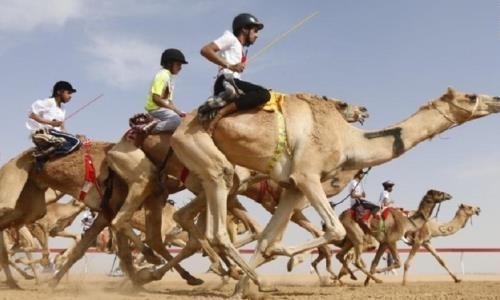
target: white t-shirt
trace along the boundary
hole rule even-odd
[[[243,55],[243,46],[234,34],[226,29],[222,36],[213,41],[218,47],[220,49],[219,54],[222,57],[231,65],[237,64],[242,62]],[[221,68],[218,73],[218,76],[224,74],[229,74],[238,79],[241,77],[240,73],[231,71],[231,70],[225,68]]]
[[[391,206],[391,203],[390,192],[386,190],[383,190],[380,195],[379,200],[379,205],[381,208],[385,207],[384,204],[384,199],[388,198],[387,199],[387,200],[389,203],[390,204],[386,206]]]
[[[356,179],[352,179],[349,185],[349,194],[351,194],[354,189],[354,194],[358,194],[360,195],[364,192],[362,184]],[[351,197],[351,200],[350,203],[352,207],[356,202],[355,199]]]
[[[65,117],[65,110],[58,106],[54,98],[48,98],[41,100],[36,100],[31,106],[31,110],[28,112],[38,115],[44,119],[51,120],[64,121]],[[61,130],[61,127],[54,127],[48,124],[42,124],[29,117],[26,123],[26,127],[31,130],[36,130],[44,128],[51,128],[57,130]]]

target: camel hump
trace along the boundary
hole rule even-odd
[[[341,100],[334,98],[326,96],[321,96],[319,95],[302,92],[298,93],[292,95],[299,99],[309,101],[311,100],[316,101],[320,100],[323,101],[327,101],[342,102]]]

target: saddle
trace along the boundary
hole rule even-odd
[[[134,142],[135,146],[140,147],[146,137],[150,134],[152,130],[160,120],[154,118],[154,117],[147,113],[139,113],[130,118],[129,119],[129,125],[130,129],[125,133],[125,138]]]
[[[64,138],[55,136],[49,133],[48,129],[39,129],[31,134],[31,138],[36,147],[33,152],[33,156],[36,158],[48,157],[63,144],[67,141]]]
[[[370,221],[373,220],[377,221],[378,225],[377,231],[383,230],[385,226],[385,222],[390,212],[389,208],[385,208],[379,213],[373,214],[369,208],[361,208],[363,209],[357,208],[350,208],[349,211],[351,218],[357,222],[365,233],[369,233],[373,230],[370,225]]]

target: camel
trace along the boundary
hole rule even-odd
[[[15,269],[24,279],[30,280],[35,279],[37,284],[39,284],[40,280],[38,275],[38,271],[34,262],[32,258],[32,251],[40,248],[39,242],[32,236],[30,232],[26,226],[23,226],[19,228],[8,228],[3,231],[4,238],[6,243],[6,248],[9,249],[8,254],[10,256],[8,260],[9,265]],[[15,259],[11,259],[13,255],[23,251],[28,261],[24,261],[20,258]],[[22,263],[23,265],[27,265],[31,270],[33,275],[29,274],[18,266],[18,263]]]
[[[80,212],[85,208],[85,205],[81,202],[74,198],[69,203],[60,203],[56,202],[47,205],[47,212],[45,216],[28,225],[27,226],[31,233],[39,242],[42,247],[42,258],[35,262],[39,262],[43,266],[50,266],[49,251],[49,246],[48,241],[49,237],[61,237],[70,238],[77,242],[80,240],[81,235],[66,231],[66,228],[71,225]]]
[[[33,170],[33,161],[31,148],[12,159],[0,168],[0,230],[10,227],[18,227],[24,224],[29,224],[42,217],[46,212],[46,191],[48,187],[77,198],[84,184],[85,177],[84,154],[91,154],[95,170],[96,180],[88,192],[84,202],[89,208],[99,211],[103,205],[105,212],[98,223],[102,228],[95,233],[95,237],[106,225],[119,208],[125,196],[126,186],[119,185],[120,179],[114,176],[111,180],[114,185],[119,187],[116,192],[110,192],[111,196],[109,202],[102,203],[102,190],[98,190],[97,186],[104,187],[109,174],[108,167],[104,158],[113,144],[104,142],[93,142],[90,148],[82,148],[65,156],[49,159],[40,171]],[[7,283],[10,288],[20,288],[12,276],[8,264],[8,259],[3,236],[0,234],[0,251],[1,265],[7,278]],[[132,264],[128,264],[126,241],[122,237],[120,240],[123,245],[124,257],[121,261],[128,265],[124,268],[131,277],[135,274]],[[200,280],[195,278],[179,266],[175,267],[190,284],[200,284]],[[161,211],[157,207],[159,201],[146,201],[144,205],[151,209]],[[158,246],[160,251],[164,248],[161,242]],[[61,279],[56,277],[52,282],[57,282]],[[154,227],[150,223],[149,227]]]
[[[461,229],[464,228],[468,220],[474,215],[479,215],[480,211],[479,207],[464,204],[460,204],[454,218],[448,222],[444,223],[437,223],[437,220],[432,219],[427,222],[417,231],[407,233],[406,236],[412,247],[404,265],[403,285],[405,285],[407,281],[407,273],[410,267],[410,264],[420,246],[424,246],[436,259],[441,266],[446,269],[446,270],[456,283],[461,281],[455,274],[451,272],[444,261],[430,243],[431,238],[453,235]]]
[[[177,158],[169,152],[169,136],[161,135],[159,136],[150,136],[145,139],[139,149],[136,144],[124,138],[109,151],[107,158],[110,168],[129,182],[128,187],[129,192],[121,210],[112,221],[113,227],[124,232],[130,232],[130,225],[125,221],[130,219],[132,214],[140,205],[151,191],[157,190],[158,179],[151,175],[157,169],[161,169],[163,178],[166,174],[182,179],[185,168],[182,164],[176,162]],[[309,95],[299,94],[298,98],[314,99],[314,101],[331,103],[347,121],[352,122],[363,120],[368,116],[365,107],[354,106],[338,101],[325,101],[318,97]],[[203,210],[204,202],[199,200],[195,206],[191,205],[183,210],[189,211],[189,216],[178,217],[175,221],[190,220],[190,224],[180,224],[193,235],[197,230],[193,220]],[[184,185],[195,194],[201,189],[200,181],[194,176],[188,176],[185,180]],[[199,247],[185,247],[175,260],[171,262],[169,266],[194,253]],[[216,254],[209,246],[200,233],[195,236],[200,241],[206,253],[215,260]],[[249,216],[243,218],[237,214],[244,212],[232,210],[237,218],[248,220]],[[132,236],[128,236],[139,246],[140,241]],[[153,163],[148,166],[146,156]],[[141,151],[146,152],[141,156]]]
[[[445,94],[423,106],[408,119],[379,131],[365,132],[347,123],[331,103],[300,99],[291,95],[285,97],[283,115],[286,124],[287,146],[278,143],[280,127],[276,125],[275,115],[264,111],[252,110],[233,114],[222,119],[211,136],[205,131],[202,123],[192,115],[186,117],[170,138],[170,144],[177,156],[186,167],[199,178],[204,190],[197,196],[207,201],[207,225],[206,236],[210,242],[234,261],[246,274],[237,285],[234,296],[238,298],[251,279],[261,291],[272,290],[265,287],[254,269],[269,260],[273,255],[289,251],[279,243],[293,210],[302,208],[308,200],[326,225],[325,234],[293,249],[293,251],[305,251],[334,240],[342,240],[347,232],[330,206],[321,187],[321,181],[332,177],[340,169],[358,169],[378,165],[398,157],[418,144],[446,130],[478,118],[500,111],[500,98],[486,95],[466,94],[450,88]],[[238,165],[266,174],[286,187],[275,213],[265,228],[259,240],[255,255],[246,263],[229,240],[225,225],[227,206],[227,197],[233,185],[234,165]]]
[[[32,148],[12,159],[0,168],[0,230],[10,227],[19,227],[25,224],[29,224],[44,216],[46,212],[46,202],[45,198],[47,187],[50,186],[55,190],[77,197],[84,182],[83,171],[77,176],[71,176],[72,171],[82,168],[71,168],[75,165],[83,165],[83,150],[81,149],[59,159],[56,169],[52,168],[54,164],[47,162],[40,172],[33,170]],[[0,234],[0,255],[1,265],[7,278],[7,285],[12,288],[19,288],[12,276],[8,264],[3,236]],[[95,157],[99,155],[104,156],[109,145],[101,143],[98,147],[92,147],[92,155]],[[107,178],[107,168],[101,168],[103,164],[95,163],[97,179]],[[89,191],[90,198],[98,198],[98,191],[94,188]],[[97,203],[93,203],[97,209]]]
[[[378,218],[370,217],[368,223],[369,228],[363,229],[355,219],[354,214],[354,209],[350,208],[341,213],[340,219],[347,233],[346,242],[336,256],[346,270],[348,270],[347,262],[344,258],[345,254],[352,248],[354,248],[354,265],[366,275],[365,286],[371,278],[378,283],[382,281],[373,275],[373,274],[391,270],[391,268],[400,268],[400,258],[396,243],[408,232],[419,230],[430,218],[434,207],[444,201],[450,200],[452,197],[447,193],[431,189],[426,192],[419,205],[418,210],[410,216],[405,215],[400,208],[387,207]],[[365,269],[365,265],[361,258],[363,250],[363,243],[365,239],[365,234],[371,234],[379,243],[375,256],[372,262],[370,272]],[[387,247],[393,256],[395,262],[390,267],[380,270],[375,269]],[[381,226],[380,218],[383,218],[383,226]]]

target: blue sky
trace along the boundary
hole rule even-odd
[[[68,120],[67,127],[70,132],[81,133],[98,140],[116,141],[126,129],[129,117],[142,109],[148,85],[159,66],[160,55],[163,49],[173,47],[181,49],[189,62],[177,77],[175,101],[180,108],[189,111],[197,107],[210,93],[216,67],[199,55],[200,48],[230,28],[232,17],[241,12],[251,12],[266,24],[257,42],[249,51],[250,56],[305,17],[317,11],[318,15],[251,62],[242,78],[284,92],[308,92],[335,97],[366,106],[372,115],[363,127],[368,130],[382,128],[406,118],[427,101],[439,97],[449,85],[466,92],[500,95],[500,3],[496,1],[435,0],[411,1],[263,1],[241,1],[219,0],[210,1],[66,0],[2,0],[0,14],[0,95],[3,115],[0,121],[3,141],[0,145],[0,162],[4,163],[19,152],[31,146],[24,124],[29,106],[34,100],[49,96],[52,85],[59,80],[69,80],[78,91],[66,108],[69,114],[102,93],[103,97]],[[500,145],[496,131],[500,125],[500,116],[491,116],[458,127],[418,146],[398,159],[373,169],[364,183],[369,199],[376,200],[381,190],[381,182],[388,179],[397,182],[393,196],[399,205],[413,209],[428,189],[435,188],[451,193],[455,198],[441,207],[439,221],[445,221],[452,217],[461,202],[481,206],[483,214],[456,236],[435,241],[434,245],[449,247],[500,247],[500,239],[487,234],[492,227],[497,227],[499,166],[498,149]],[[247,200],[248,207],[263,224],[270,216]],[[291,236],[309,239],[308,235],[291,226],[285,240],[289,245]],[[172,197],[182,203],[186,201],[190,193],[181,193]],[[314,213],[308,208],[306,213],[319,223]],[[346,193],[342,193],[332,200],[339,201]]]

